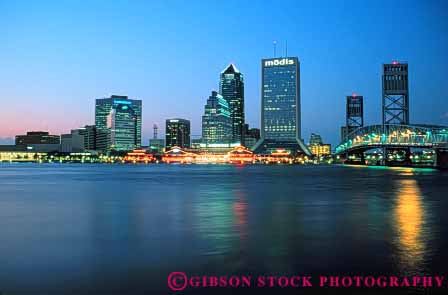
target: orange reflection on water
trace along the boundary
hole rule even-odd
[[[247,204],[245,200],[244,195],[240,193],[237,193],[238,197],[236,201],[233,206],[234,215],[235,219],[235,225],[239,233],[240,239],[240,241],[244,241],[246,239],[247,235]]]
[[[422,261],[425,250],[425,245],[422,239],[422,228],[424,217],[420,190],[416,181],[412,179],[404,179],[399,182],[400,187],[398,193],[397,206],[395,210],[396,222],[396,227],[398,235],[398,242],[400,249],[400,258],[404,267],[408,270],[414,270],[419,266]]]

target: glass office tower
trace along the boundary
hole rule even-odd
[[[232,127],[230,115],[229,105],[226,99],[215,91],[212,91],[212,95],[208,98],[207,103],[204,108],[204,114],[202,118],[202,143],[207,144],[215,144],[230,143],[232,139]]]
[[[254,150],[259,153],[269,153],[277,149],[286,149],[295,154],[300,153],[311,155],[310,151],[303,143],[301,139],[300,85],[300,64],[297,57],[279,58],[263,59],[262,62],[261,118],[261,140],[255,145]]]
[[[227,101],[229,105],[230,114],[232,127],[232,142],[243,144],[244,142],[244,126],[245,122],[244,107],[244,83],[243,74],[238,70],[234,64],[230,64],[221,72],[220,77],[220,93]]]
[[[190,148],[190,121],[185,119],[181,119],[175,118],[177,119],[166,119],[166,148],[168,149],[174,146],[185,148]]]
[[[141,128],[142,100],[132,100],[125,96],[112,95],[110,98],[98,99],[96,101],[95,116],[95,125],[100,130],[106,130],[109,135],[109,140],[108,145],[110,150],[123,151],[128,151],[141,147]]]

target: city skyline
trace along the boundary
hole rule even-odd
[[[289,11],[281,15],[273,14],[266,8],[275,3],[263,2],[242,5],[240,14],[229,16],[229,22],[235,24],[240,20],[242,27],[238,32],[224,32],[211,22],[204,12],[217,7],[216,3],[206,4],[192,2],[192,7],[179,7],[178,11],[172,11],[163,3],[152,4],[136,3],[126,6],[121,25],[97,23],[95,12],[107,7],[100,16],[116,17],[125,4],[94,2],[88,11],[75,3],[56,4],[43,2],[38,4],[11,3],[0,2],[0,7],[7,15],[0,23],[0,31],[6,39],[5,45],[0,51],[0,60],[8,71],[0,71],[0,84],[8,107],[0,109],[0,139],[35,130],[48,131],[52,134],[63,134],[80,127],[94,123],[94,99],[113,94],[124,95],[143,100],[142,144],[147,145],[154,122],[161,126],[166,118],[180,117],[188,119],[192,122],[192,135],[200,135],[203,101],[211,91],[219,88],[217,74],[230,63],[234,63],[245,75],[245,108],[246,122],[252,127],[260,128],[260,90],[261,78],[259,60],[273,56],[272,40],[277,40],[277,56],[285,55],[284,43],[288,40],[288,54],[299,58],[301,65],[302,138],[307,139],[312,132],[321,134],[324,141],[336,145],[339,141],[340,127],[345,123],[345,97],[355,92],[364,97],[365,125],[381,123],[381,79],[382,65],[396,60],[409,62],[409,76],[410,123],[448,124],[448,87],[443,82],[448,47],[447,37],[443,30],[447,23],[445,3],[433,1],[429,3],[403,1],[384,8],[386,2],[370,3],[367,8],[356,2],[348,3],[343,7],[330,3],[315,14],[312,5],[289,2],[294,11],[301,11],[301,19],[288,20]],[[216,39],[223,38],[224,44],[240,45],[229,50],[224,46],[212,45]],[[145,20],[150,8],[160,12],[155,20]],[[407,25],[394,32],[394,25],[405,21]],[[324,19],[336,25],[334,29],[320,23]],[[223,13],[235,3],[231,1],[222,7]],[[181,8],[197,11],[180,15]],[[177,104],[165,103],[173,99],[186,102]],[[253,23],[260,27],[263,21],[265,29],[254,29]],[[181,19],[177,22],[167,23],[178,15]],[[73,21],[78,17],[84,20],[83,25]],[[203,23],[211,24],[209,28],[203,29]],[[356,15],[355,21],[345,15]],[[123,41],[113,50],[116,41]],[[190,24],[183,29],[181,22]],[[144,35],[156,36],[155,40]],[[359,31],[368,33],[360,36]]]

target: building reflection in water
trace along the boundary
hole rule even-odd
[[[232,200],[229,196],[228,192],[224,190],[216,189],[201,193],[201,195],[193,210],[196,217],[194,228],[200,235],[209,244],[207,248],[204,252],[204,255],[223,255],[229,252],[232,247],[232,242],[235,238],[235,234],[232,230],[233,220]]]
[[[247,229],[247,202],[246,202],[244,193],[240,191],[235,192],[236,199],[233,205],[234,217],[235,221],[234,224],[239,234],[240,242],[244,245],[248,234]]]
[[[399,259],[401,270],[406,273],[417,273],[422,271],[423,264],[426,247],[424,236],[424,223],[425,215],[423,206],[421,192],[415,179],[403,179],[399,181],[398,197],[395,212],[395,224],[397,235],[397,245],[399,249]]]
[[[247,218],[248,210],[245,191],[241,190],[234,191],[215,189],[201,195],[200,201],[195,204],[194,214],[197,218],[194,227],[206,244],[202,254],[206,256],[213,256],[227,259],[226,263],[231,267],[237,269],[243,266],[244,258],[246,254],[248,231]]]

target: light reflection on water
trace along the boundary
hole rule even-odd
[[[62,165],[30,165],[0,165],[0,261],[7,270],[0,272],[0,286],[20,291],[26,286],[43,290],[70,286],[74,288],[96,287],[111,290],[142,287],[166,291],[166,272],[179,271],[214,274],[245,273],[277,274],[292,273],[337,274],[355,273],[364,274],[412,274],[439,273],[446,270],[448,238],[448,198],[443,197],[447,191],[448,174],[429,169],[301,166],[200,166]],[[157,275],[148,283],[148,274]],[[64,282],[63,286],[55,286],[56,281]]]
[[[423,230],[425,215],[422,200],[422,195],[416,180],[414,179],[403,179],[398,181],[398,187],[395,213],[397,237],[399,245],[399,258],[402,270],[410,273],[414,273],[422,267],[422,263],[426,252],[426,246],[425,241],[423,238]],[[426,235],[431,235],[427,231]],[[412,173],[412,170],[406,173]]]

